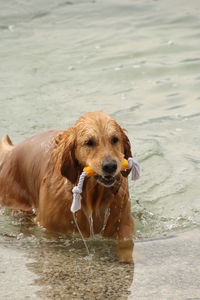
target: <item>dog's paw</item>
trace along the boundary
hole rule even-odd
[[[121,263],[134,264],[133,255],[132,256],[132,251],[131,251],[125,250],[127,251],[119,252],[118,251],[119,261]]]
[[[119,241],[117,249],[118,250],[118,254],[119,262],[122,263],[127,263],[132,264],[134,263],[133,256],[133,245],[134,245],[132,240],[126,240],[122,241]]]

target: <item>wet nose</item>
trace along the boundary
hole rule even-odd
[[[113,174],[117,169],[117,162],[114,160],[106,160],[104,161],[103,161],[102,165],[102,169],[105,174]]]

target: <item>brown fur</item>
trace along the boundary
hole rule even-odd
[[[113,187],[106,187],[101,184],[93,177],[87,178],[84,183],[82,197],[82,208],[76,214],[79,226],[84,236],[88,237],[90,233],[89,219],[92,215],[93,220],[94,234],[101,234],[107,237],[111,237],[119,240],[118,247],[119,261],[129,263],[133,262],[132,254],[133,250],[133,235],[134,225],[130,210],[129,196],[127,178],[120,171],[122,163],[123,157],[127,158],[131,156],[130,142],[123,129],[109,116],[103,113],[89,113],[79,119],[73,127],[61,132],[55,131],[46,132],[28,139],[14,147],[11,142],[8,136],[4,136],[0,143],[0,199],[1,203],[14,209],[18,209],[26,211],[30,211],[34,208],[38,209],[36,220],[44,227],[53,232],[73,233],[77,233],[77,229],[70,209],[72,201],[72,188],[77,183],[84,166],[89,166],[98,174],[103,176],[102,163],[106,158],[113,159],[117,162],[117,169],[115,174],[116,182]],[[103,229],[105,213],[107,209],[111,209],[106,226]],[[90,147],[85,143],[91,138],[94,142],[94,146]],[[117,136],[119,141],[115,144],[111,143],[112,136]]]

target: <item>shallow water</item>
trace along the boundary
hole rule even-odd
[[[200,217],[199,177],[200,173],[200,57],[200,4],[199,0],[153,1],[146,0],[134,1],[129,0],[119,1],[56,1],[0,0],[0,136],[7,131],[15,144],[31,134],[54,128],[65,128],[73,124],[80,115],[88,111],[102,110],[112,115],[128,132],[135,156],[140,163],[142,171],[142,178],[134,184],[130,183],[132,211],[136,219],[136,239],[153,238],[199,227]],[[51,264],[59,269],[63,261],[72,267],[77,260],[81,265],[80,270],[89,265],[85,261],[85,250],[80,240],[63,240],[57,239],[53,242],[37,226],[19,222],[20,218],[12,217],[1,209],[0,214],[0,228],[1,246],[7,249],[17,249],[28,259],[35,261],[35,273],[43,279],[42,286],[47,285],[52,293],[62,291],[67,294],[62,281],[68,272],[59,279],[59,274],[54,280],[50,281],[51,274],[45,275]],[[112,249],[112,243],[98,240],[88,242],[89,248],[96,249],[90,270],[85,271],[92,278],[91,268],[100,274],[109,267],[110,286],[107,283],[107,292],[119,279],[114,272],[124,272],[124,288],[119,296],[126,299],[133,275],[132,269],[118,265],[111,250],[105,256],[104,249]],[[44,257],[44,251],[47,256],[44,264],[40,271],[36,270]],[[106,294],[101,294],[99,289],[96,297],[110,297]],[[53,299],[60,296],[46,294]],[[68,255],[71,249],[75,249],[73,254]],[[72,278],[79,277],[78,271]],[[27,233],[23,232],[28,225]]]

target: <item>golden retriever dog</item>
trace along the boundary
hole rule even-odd
[[[95,171],[96,176],[86,178],[83,186],[81,208],[76,214],[77,223],[84,237],[89,237],[91,233],[90,219],[93,219],[93,233],[112,238],[117,239],[117,251],[120,262],[133,263],[133,240],[134,224],[130,209],[127,172],[121,170],[123,158],[132,157],[129,140],[125,132],[113,118],[101,112],[88,113],[80,118],[74,126],[64,131],[49,131],[27,139],[15,147],[8,136],[4,135],[0,142],[0,203],[13,209],[31,212],[34,208],[37,212],[36,221],[51,232],[57,232],[69,234],[79,233],[70,208],[72,203],[72,189],[77,184],[84,167],[89,166]]]

